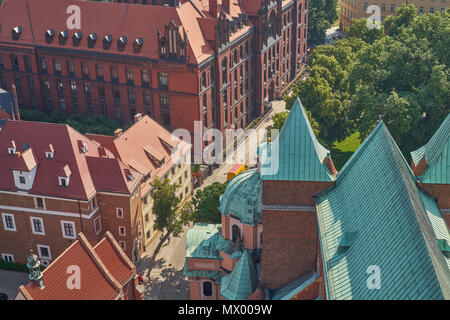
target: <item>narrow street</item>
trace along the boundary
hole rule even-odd
[[[153,300],[176,300],[189,299],[189,282],[184,278],[183,271],[185,256],[186,232],[190,227],[185,227],[183,234],[178,238],[171,237],[170,243],[166,239],[162,244],[157,237],[153,242],[136,265],[138,271],[142,276],[144,280],[144,299]],[[226,176],[228,171],[232,168],[233,164],[224,163],[205,179],[201,189],[215,182],[226,182]],[[272,111],[253,129],[258,130],[264,129],[273,124],[271,117],[274,114],[285,110],[285,101],[272,101]],[[245,152],[246,159],[249,159],[249,149],[247,145]],[[248,145],[248,138],[241,142]]]

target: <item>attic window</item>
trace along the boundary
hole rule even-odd
[[[444,255],[449,255],[450,253],[450,242],[445,239],[437,239],[438,246],[441,251]]]
[[[12,32],[12,39],[16,41],[19,40],[20,35],[22,32],[22,28],[21,26],[17,26],[13,28],[11,32]]]
[[[81,152],[83,153],[87,153],[88,149],[88,146],[86,142],[81,142],[83,141],[78,140],[78,146]]]
[[[55,34],[54,29],[48,29],[45,34],[46,41],[47,43],[51,43],[53,39]]]
[[[68,185],[68,179],[64,177],[58,177],[59,181],[59,185],[62,187],[67,187]]]
[[[103,40],[103,49],[105,50],[109,50],[110,47],[112,42],[112,35],[109,34],[105,36]]]
[[[68,31],[66,30],[64,30],[60,32],[59,37],[59,43],[60,45],[64,45],[68,37]]]
[[[80,42],[82,38],[82,33],[80,32],[76,32],[72,37],[74,47],[75,46],[79,46]]]
[[[47,152],[45,153],[46,155],[46,159],[53,159],[54,155],[54,153],[52,152]]]
[[[16,148],[8,148],[8,154],[10,155],[14,155],[16,152]]]
[[[119,52],[120,51],[124,51],[127,41],[127,37],[125,36],[121,36],[118,40],[117,43]]]
[[[339,245],[338,250],[343,251],[345,251],[351,247],[355,241],[357,234],[357,232],[344,232],[342,236],[339,239]]]
[[[133,181],[134,180],[134,176],[133,175],[129,169],[125,169],[124,171],[126,176],[128,177],[126,178],[130,181]]]
[[[142,47],[143,43],[143,39],[142,38],[138,38],[134,41],[133,45],[133,49],[134,53],[139,53]]]
[[[88,46],[89,48],[93,48],[97,39],[97,37],[96,33],[93,33],[89,35],[88,40]]]

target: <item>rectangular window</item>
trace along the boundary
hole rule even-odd
[[[73,75],[75,72],[74,62],[72,60],[68,60],[67,63],[67,69],[69,74]]]
[[[61,74],[61,65],[59,60],[55,59],[54,60],[54,65],[55,73],[57,74]]]
[[[146,90],[143,91],[143,96],[144,104],[145,106],[149,106],[151,103],[151,98],[150,91]]]
[[[98,216],[98,217],[94,219],[94,227],[96,234],[100,233],[102,229],[101,222],[101,216]]]
[[[159,80],[160,88],[168,89],[168,76],[166,72],[160,72],[159,75]]]
[[[147,83],[148,85],[149,81],[149,77],[148,70],[146,69],[142,69],[142,82]]]
[[[37,246],[38,250],[38,254],[40,258],[45,259],[51,259],[51,256],[50,247],[45,245],[40,245],[38,244]]]
[[[126,234],[125,227],[123,226],[119,226],[119,235],[121,236],[125,236]]]
[[[45,209],[45,202],[43,198],[39,197],[35,197],[35,207],[39,209]]]
[[[124,251],[126,250],[126,245],[125,241],[119,241],[119,244]]]
[[[29,56],[24,56],[24,63],[26,70],[31,70],[31,60]]]
[[[41,235],[45,235],[44,227],[43,223],[43,219],[38,217],[30,217],[31,225],[32,229],[32,233],[35,234]]]
[[[116,208],[116,214],[117,218],[123,218],[123,209],[121,208]]]
[[[128,68],[127,67],[126,72],[127,82],[133,82],[134,80],[134,73],[132,69]]]
[[[46,73],[47,71],[47,67],[46,58],[41,58],[41,67],[43,72]]]
[[[16,231],[16,228],[14,216],[13,214],[3,213],[2,212],[2,217],[4,229],[7,231]]]
[[[70,221],[61,221],[62,234],[64,238],[75,239],[76,237],[75,223]]]
[[[434,12],[434,7],[430,7],[430,13],[433,14]]]
[[[128,88],[128,100],[129,104],[135,104],[135,96],[134,89],[132,88]]]
[[[18,70],[19,68],[19,61],[17,56],[12,54],[10,57],[11,57],[11,64],[13,69]]]
[[[84,78],[88,78],[89,76],[89,68],[87,63],[83,62],[81,62],[81,66],[82,72]]]
[[[391,12],[395,11],[395,4],[391,4],[390,9]]]
[[[118,70],[116,66],[111,66],[110,70],[111,74],[111,80],[114,82],[118,82]]]
[[[161,93],[160,96],[160,105],[166,107],[170,106],[169,105],[169,98],[168,94],[165,93]]]
[[[12,254],[2,253],[2,259],[7,262],[12,262],[13,264],[14,260],[14,256]]]

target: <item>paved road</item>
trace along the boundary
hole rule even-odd
[[[28,277],[28,273],[19,272],[13,271],[0,270],[0,292],[8,295],[8,299],[10,300],[14,299],[20,285],[25,285],[29,282]]]
[[[212,184],[212,183],[217,182],[223,183],[226,182],[227,172],[233,167],[235,163],[240,163],[244,162],[248,164],[253,162],[250,159],[254,160],[256,156],[255,151],[256,151],[255,146],[249,146],[249,139],[245,138],[247,139],[238,146],[243,147],[245,144],[245,159],[236,159],[231,163],[227,163],[227,161],[214,171],[212,175],[207,177],[202,185],[199,189],[201,189]],[[263,130],[270,126],[274,124],[271,118],[273,114],[280,112],[285,111],[285,101],[272,101],[272,110],[259,125],[254,128],[254,130]],[[237,155],[234,156],[237,158]],[[258,142],[261,143],[262,141]]]

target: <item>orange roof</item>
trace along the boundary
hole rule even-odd
[[[19,288],[18,295],[22,294],[24,298],[38,300],[112,300],[117,299],[122,292],[123,286],[132,278],[136,271],[135,267],[120,248],[117,243],[108,231],[105,237],[93,248],[82,233],[78,234],[78,239],[69,247],[42,272],[45,288],[41,290],[39,286],[33,282]],[[80,283],[80,289],[69,289],[67,285],[68,280],[73,271],[68,271],[70,266],[75,266],[79,267]]]
[[[188,54],[195,63],[199,63],[215,52],[203,37],[197,19],[202,16],[189,1],[182,4],[178,7],[154,6],[120,3],[111,3],[87,1],[61,0],[4,0],[0,10],[0,19],[1,23],[0,42],[16,43],[11,39],[11,30],[17,26],[22,26],[22,32],[16,44],[21,45],[25,44],[48,47],[64,48],[131,56],[159,59],[157,31],[164,32],[164,27],[172,21],[186,31],[189,45]],[[68,30],[68,37],[64,45],[60,45],[58,39],[60,32],[68,29],[66,22],[69,15],[65,12],[70,5],[76,5],[80,7],[81,15],[81,29]],[[117,41],[121,36],[126,36],[128,40],[124,51],[117,51]],[[102,41],[106,35],[112,35],[112,43],[110,50],[103,50]],[[143,43],[141,51],[137,54],[133,50],[133,41],[142,37]],[[72,37],[75,33],[81,31],[82,38],[80,44],[75,48],[72,43]],[[94,33],[98,37],[92,49],[88,45],[87,36]],[[48,29],[53,29],[55,34],[52,43],[47,43],[45,35]],[[183,29],[179,32],[183,38]],[[47,18],[51,16],[51,21]]]
[[[151,178],[155,176],[161,177],[170,169],[176,160],[190,148],[190,145],[174,136],[167,130],[146,114],[140,120],[135,123],[127,130],[117,137],[112,140],[104,137],[89,135],[98,142],[104,141],[107,145],[113,143],[118,157],[126,164],[136,170],[143,175],[149,174]],[[172,153],[166,145],[178,148],[173,150],[174,156],[172,160]],[[164,162],[159,167],[157,162],[164,159]]]
[[[11,169],[24,170],[28,171],[36,162],[37,166],[35,180],[40,183],[33,183],[30,193],[51,196],[61,196],[85,200],[89,199],[96,191],[96,186],[101,186],[102,191],[129,193],[139,183],[140,175],[136,172],[134,181],[128,181],[122,171],[129,167],[115,158],[116,166],[109,165],[108,158],[114,159],[114,155],[109,150],[105,150],[106,157],[99,155],[99,143],[92,140],[65,124],[60,124],[9,120],[0,132],[0,190],[17,191]],[[58,183],[58,174],[64,173],[67,177],[70,170],[70,181],[67,187],[61,188]],[[28,150],[24,151],[18,159],[17,155],[8,155],[8,148],[14,139],[16,146],[16,152],[22,152],[28,145]],[[50,143],[53,147],[55,156],[51,159],[47,159],[45,153],[49,148]],[[117,172],[113,171],[105,172],[98,163],[103,164],[111,170],[118,170]],[[87,158],[98,158],[102,161],[88,161]],[[87,147],[84,151],[80,149],[79,142]],[[112,184],[112,179],[123,179]],[[19,158],[23,159],[23,163],[16,162]],[[59,172],[64,168],[63,172]]]

